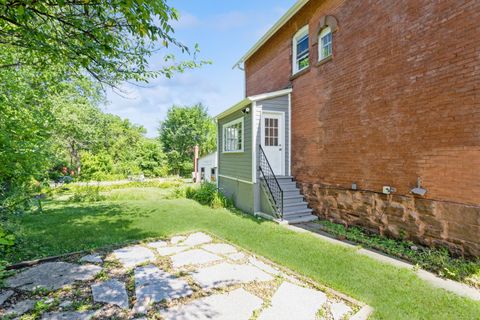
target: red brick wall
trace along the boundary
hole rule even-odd
[[[291,83],[293,87],[292,104],[292,153],[293,173],[299,181],[312,182],[348,188],[355,181],[362,190],[381,191],[384,184],[396,187],[399,194],[408,194],[419,176],[423,179],[428,198],[473,204],[480,204],[480,1],[361,1],[311,1],[261,49],[246,62],[247,95],[251,95],[282,89]],[[310,27],[311,69],[291,82],[291,38],[307,21]],[[334,59],[317,67],[317,45],[312,44],[320,18],[326,14],[335,16],[340,24],[334,36]]]
[[[312,206],[320,216],[332,217],[328,202],[317,205],[326,199],[318,188],[348,189],[354,181],[362,191],[381,192],[383,186],[394,186],[398,195],[411,196],[409,192],[420,176],[427,191],[426,198],[435,203],[446,202],[477,206],[476,219],[462,220],[462,211],[456,210],[455,219],[469,227],[470,235],[463,238],[456,233],[455,239],[447,235],[452,216],[439,209],[433,219],[439,226],[431,238],[458,245],[461,251],[465,243],[475,243],[469,252],[480,255],[480,107],[480,1],[452,1],[410,0],[402,1],[312,0],[245,63],[247,96],[281,89],[292,85],[292,173],[302,186]],[[310,70],[291,80],[291,37],[308,22],[310,33]],[[334,34],[333,60],[317,66],[316,30],[321,17],[332,14],[338,21],[338,29]],[[414,221],[422,212],[410,208],[393,228],[399,229],[409,220]],[[361,225],[366,219],[348,219],[344,211],[333,215],[341,220]],[[395,220],[378,218],[384,222],[372,223],[381,232]],[[425,236],[421,229],[413,238]],[[363,208],[372,215],[377,211]]]

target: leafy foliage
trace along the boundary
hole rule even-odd
[[[190,49],[175,39],[171,21],[178,20],[178,13],[163,0],[152,1],[134,0],[125,1],[121,0],[104,1],[96,0],[81,1],[73,0],[0,0],[0,26],[1,44],[14,49],[19,53],[15,60],[2,63],[1,68],[9,68],[28,65],[43,70],[52,65],[63,65],[71,74],[85,71],[100,82],[113,85],[121,81],[130,80],[142,81],[161,75],[169,77],[174,73],[189,68],[198,67],[201,63],[192,60],[176,63],[173,55],[168,53],[164,55],[164,66],[150,72],[147,58],[156,52],[173,47],[183,53],[190,53]]]
[[[234,208],[233,200],[229,199],[222,194],[218,189],[215,184],[205,182],[200,185],[200,187],[188,187],[185,191],[185,196],[190,199],[194,200],[200,203],[200,204],[207,205],[213,208]]]
[[[321,221],[322,228],[336,236],[345,238],[349,240],[386,253],[408,260],[422,268],[435,272],[443,277],[455,280],[463,280],[468,277],[480,273],[480,261],[477,262],[451,256],[446,248],[429,248],[416,245],[410,241],[396,240],[374,234],[370,234],[358,227],[352,227],[346,228],[342,225],[333,223],[328,221]]]
[[[160,124],[159,137],[170,166],[170,173],[181,175],[189,175],[193,170],[193,164],[194,148],[197,144],[200,149],[200,155],[205,155],[215,150],[216,142],[216,129],[212,118],[208,115],[206,107],[201,104],[199,104],[189,107],[174,106],[168,110],[166,119]]]
[[[84,186],[78,188],[74,191],[73,195],[70,199],[71,202],[98,202],[106,199],[105,198],[104,196],[100,194],[100,188],[97,186]]]

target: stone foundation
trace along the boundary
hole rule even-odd
[[[400,195],[387,195],[366,191],[358,191],[333,188],[317,184],[298,183],[308,203],[318,216],[331,221],[348,225],[360,226],[374,232],[396,238],[405,238],[424,245],[437,247],[446,245],[453,254],[465,256],[480,256],[480,207]]]

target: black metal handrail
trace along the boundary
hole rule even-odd
[[[259,145],[260,154],[259,168],[268,190],[274,202],[275,207],[277,214],[279,218],[283,219],[284,204],[284,200],[283,191],[275,175],[271,166],[261,145]]]

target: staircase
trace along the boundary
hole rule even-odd
[[[261,185],[266,194],[268,199],[274,210],[277,221],[285,222],[291,224],[307,222],[317,220],[317,217],[312,214],[312,210],[308,206],[296,185],[292,177],[288,176],[277,176],[274,172],[261,145],[259,147],[259,171],[260,173]]]
[[[277,179],[283,191],[284,198],[283,211],[283,219],[290,224],[300,223],[318,220],[318,217],[314,215],[312,209],[309,208],[307,203],[301,193],[294,180],[292,176],[277,176]]]

